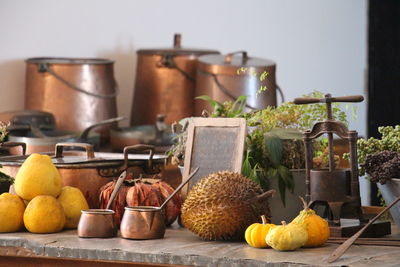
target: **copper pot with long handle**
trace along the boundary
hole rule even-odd
[[[117,117],[94,123],[81,132],[53,130],[44,130],[34,125],[28,125],[28,128],[19,129],[18,126],[24,126],[22,125],[14,125],[8,136],[9,141],[18,142],[23,142],[27,144],[26,152],[27,154],[53,151],[57,143],[68,142],[83,142],[92,144],[97,151],[100,146],[100,133],[93,133],[93,129],[114,123],[123,120],[123,117]],[[9,150],[11,154],[16,155],[20,154],[20,151],[17,147]],[[17,115],[14,120],[19,118]]]
[[[148,49],[141,49],[137,51],[137,69],[133,104],[131,114],[131,125],[151,125],[155,123],[158,114],[166,114],[165,123],[170,124],[183,118],[192,116],[193,114],[195,79],[197,63],[197,58],[202,55],[209,54],[218,54],[219,52],[215,50],[208,50],[188,48],[181,47],[181,34],[175,34],[174,39],[174,44],[172,48]]]
[[[119,177],[110,198],[106,208],[104,209],[90,209],[82,210],[80,219],[78,224],[77,231],[79,237],[94,237],[98,238],[113,237],[117,234],[117,225],[115,221],[115,212],[110,209],[111,205],[118,193],[120,187],[127,175],[127,171],[125,169]]]
[[[116,102],[117,86],[116,82],[114,78],[113,61],[107,59],[91,58],[30,58],[26,60],[26,68],[25,109],[41,110],[49,112],[55,115],[57,125],[60,130],[73,131],[81,131],[96,122],[117,116]],[[107,140],[111,126],[107,124],[95,130],[100,133],[103,141]]]
[[[129,239],[156,239],[163,238],[165,233],[166,228],[165,221],[165,211],[164,209],[166,205],[186,184],[191,178],[195,175],[199,168],[196,168],[174,191],[164,202],[160,207],[148,206],[141,206],[125,207],[125,211],[120,225],[121,237]]]

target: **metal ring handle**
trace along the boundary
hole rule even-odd
[[[195,77],[194,77],[184,70],[178,66],[174,60],[174,55],[169,53],[165,53],[164,55],[163,53],[161,60],[156,63],[156,67],[161,68],[159,67],[173,68],[177,70],[179,72],[186,78],[190,81],[193,82],[195,81]]]
[[[88,160],[89,159],[93,159],[95,158],[93,146],[91,144],[83,143],[57,143],[55,147],[55,156],[56,158],[60,158],[64,155],[63,154],[64,147],[77,147],[84,148],[86,152]]]
[[[136,145],[128,146],[124,148],[123,152],[124,156],[124,164],[122,170],[126,170],[128,167],[128,154],[129,152],[138,151],[144,151],[148,150],[150,151],[149,155],[149,159],[148,166],[150,169],[153,167],[153,158],[155,151],[155,147],[151,145],[138,144]]]
[[[233,52],[226,55],[225,59],[225,63],[230,64],[231,64],[232,58],[233,55],[238,54],[242,54],[242,62],[246,62],[248,60],[248,56],[246,51],[235,51],[237,52]]]
[[[22,148],[22,155],[26,155],[26,143],[22,142],[13,142],[9,141],[7,142],[1,143],[1,147],[8,148],[16,147],[21,146]]]
[[[282,90],[278,84],[276,84],[276,89],[278,92],[281,98],[283,104],[285,102],[285,98]]]
[[[231,98],[232,101],[235,101],[238,97],[235,96],[230,93],[228,89],[224,87],[220,81],[219,82],[218,78],[216,74],[200,71],[206,74],[211,75],[213,78],[215,83],[220,91],[221,91],[230,98]],[[245,106],[250,109],[252,110],[256,110],[258,109],[248,104],[247,105],[247,100]]]
[[[110,98],[114,98],[117,96],[118,92],[118,87],[117,83],[114,78],[114,93],[107,95],[109,94],[99,94],[93,93],[81,88],[76,86],[70,82],[66,80],[59,75],[57,73],[50,69],[48,63],[40,63],[39,62],[38,67],[39,72],[47,72],[54,76],[55,78],[69,87],[79,92],[92,96],[100,98],[106,98],[106,99]]]

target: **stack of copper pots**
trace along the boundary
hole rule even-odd
[[[195,96],[207,95],[218,101],[223,102],[229,100],[233,100],[242,95],[247,95],[247,109],[259,109],[276,105],[276,90],[279,89],[276,84],[275,77],[276,64],[272,61],[248,56],[245,51],[221,55],[215,50],[190,49],[181,47],[181,34],[175,34],[173,48],[150,49],[137,50],[138,58],[134,98],[131,116],[131,125],[150,125],[155,123],[157,116],[161,114],[165,115],[165,123],[170,124],[185,117],[200,116],[204,109],[212,110],[205,101],[195,100]],[[258,94],[259,88],[266,88],[265,92]],[[267,79],[259,79],[263,74]]]

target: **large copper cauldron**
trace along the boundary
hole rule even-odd
[[[27,60],[26,79],[25,109],[29,109],[46,111],[54,114],[57,126],[59,130],[73,131],[81,131],[93,124],[97,122],[117,116],[116,103],[116,83],[113,72],[113,61],[105,59],[52,58],[31,58]],[[105,125],[95,130],[101,134],[103,142],[108,137],[109,130],[113,125]]]
[[[176,34],[174,40],[174,44],[173,48],[150,49],[142,49],[137,51],[138,56],[134,98],[131,116],[131,125],[154,125],[158,114],[166,115],[165,120],[165,124],[170,124],[183,118],[192,116],[193,114],[195,79],[197,60],[198,56],[208,54],[216,54],[220,52],[213,50],[204,50],[184,48],[181,47],[181,36]]]
[[[276,64],[272,61],[253,57],[249,57],[245,51],[241,51],[223,55],[206,55],[199,57],[199,60],[196,79],[196,88],[195,90],[196,96],[207,95],[220,102],[229,101],[233,101],[240,96],[244,95],[247,96],[247,106],[248,110],[257,109],[262,109],[268,106],[276,106],[277,102],[276,91],[279,90],[283,102],[283,95],[276,83],[275,73],[276,71]],[[203,110],[211,111],[209,104],[201,100],[196,100],[195,105],[195,115],[200,116]],[[266,90],[258,94],[258,92],[263,86]],[[238,57],[236,54],[242,54]]]

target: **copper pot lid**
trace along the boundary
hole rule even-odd
[[[215,54],[219,54],[219,51],[206,49],[190,48],[183,48],[181,45],[181,34],[175,34],[174,36],[174,40],[173,47],[171,48],[159,48],[145,49],[141,49],[137,51],[137,54],[142,55],[162,55],[166,54],[173,55],[194,55]]]
[[[198,68],[199,70],[214,74],[237,75],[241,73],[241,70],[248,72],[257,71],[268,68],[275,68],[276,63],[271,60],[253,57],[249,57],[246,51],[239,51],[223,55],[204,55],[199,57],[199,61]],[[241,54],[240,56],[237,54]]]
[[[115,62],[113,61],[108,59],[98,58],[74,58],[52,57],[36,57],[34,58],[30,58],[26,59],[27,64],[28,63],[39,64],[47,63],[45,64],[56,64],[77,65],[84,65],[88,64],[92,65],[105,64],[112,64]]]

